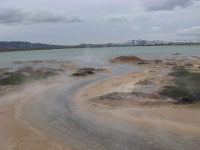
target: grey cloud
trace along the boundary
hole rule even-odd
[[[136,31],[140,30],[140,27],[139,27],[135,25],[134,26],[128,27],[121,27],[113,29],[112,31],[120,31],[127,30]]]
[[[124,22],[131,21],[131,16],[125,14],[122,14],[118,15],[110,15],[102,17],[104,19],[102,20],[113,22]]]
[[[134,19],[131,21],[138,22],[145,22],[151,20],[149,19]]]
[[[28,19],[30,22],[31,23],[66,23],[64,22],[70,23],[74,23],[78,22],[79,23],[84,22],[86,21],[82,18],[78,16],[74,16],[69,14],[63,13],[65,12],[60,12],[49,10],[41,10],[37,11],[38,12],[32,14]]]
[[[0,23],[3,24],[17,24],[23,21],[26,16],[28,15],[27,13],[22,10],[24,9],[9,7],[11,8],[5,8],[7,9],[0,8]]]
[[[144,7],[147,11],[151,11],[164,10],[172,10],[176,8],[177,7],[185,8],[189,6],[195,2],[196,1],[200,1],[198,0],[141,0],[141,2]]]
[[[160,31],[161,27],[156,26],[150,29],[152,31]]]
[[[11,7],[9,8],[1,8],[0,11],[0,24],[27,24],[46,23],[80,23],[85,22],[85,19],[81,18],[81,17],[70,14],[68,14],[64,12],[55,11],[51,10],[37,10],[29,12],[26,12],[25,10],[18,8]]]
[[[183,36],[195,36],[200,37],[200,26],[194,26],[196,27],[192,27],[188,29],[181,29],[177,31],[177,34]]]

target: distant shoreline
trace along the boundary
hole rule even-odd
[[[107,48],[112,47],[131,47],[146,46],[200,46],[200,44],[158,44],[154,45],[129,45],[125,46],[127,45],[117,46],[100,46],[102,45],[98,46],[68,46],[64,47],[66,46],[62,47],[49,47],[33,48],[24,48],[8,49],[0,49],[0,53],[3,52],[8,52],[23,51],[41,50],[49,50],[62,49],[66,49],[81,48],[100,48],[109,47]]]

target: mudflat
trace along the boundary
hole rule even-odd
[[[7,89],[7,92],[2,92],[0,99],[0,116],[1,120],[0,125],[0,148],[3,149],[63,149],[153,149],[189,149],[198,150],[200,147],[200,134],[199,103],[184,104],[176,103],[176,100],[171,98],[160,95],[159,92],[165,86],[174,84],[173,77],[168,75],[174,66],[185,66],[187,70],[198,73],[200,64],[199,59],[183,58],[174,58],[159,60],[139,60],[133,63],[141,66],[141,70],[103,80],[96,82],[96,75],[68,77],[59,76],[51,77],[46,79],[12,87],[5,87],[2,89]]]

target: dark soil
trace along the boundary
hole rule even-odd
[[[156,64],[161,63],[163,63],[163,60],[159,59],[154,60],[152,61],[156,63]]]
[[[135,63],[143,60],[138,57],[134,56],[121,56],[110,60],[110,62],[114,62],[127,63]]]
[[[189,63],[185,63],[184,66],[187,67],[193,66],[193,64]]]
[[[144,80],[142,80],[140,81],[135,84],[142,85],[153,85],[156,80],[156,78],[148,78]]]
[[[97,99],[101,100],[101,101],[110,99],[113,100],[120,100],[124,99],[122,100],[133,99],[135,97],[141,97],[145,98],[149,97],[149,94],[147,94],[143,92],[133,92],[129,93],[119,92],[113,92],[115,93],[111,93],[98,97]]]
[[[176,66],[178,64],[171,62],[167,62],[164,64],[171,66]]]
[[[150,63],[144,60],[142,61],[140,61],[136,64],[140,64],[138,65],[143,64],[148,64]]]
[[[108,71],[106,69],[102,69],[88,68],[80,68],[82,69],[78,69],[77,72],[73,73],[72,76],[85,76],[97,73],[98,72],[103,72]]]
[[[89,74],[94,74],[95,69],[93,68],[82,68],[84,69],[79,69],[77,72],[72,74],[74,76],[85,76]]]

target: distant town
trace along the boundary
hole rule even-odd
[[[71,45],[54,45],[38,43],[34,43],[18,41],[1,41],[0,44],[0,52],[7,51],[19,50],[23,50],[48,49],[58,49],[71,48],[75,48],[100,47],[113,47],[132,46],[149,46],[168,45],[198,45],[200,44],[200,40],[195,40],[191,41],[187,40],[179,41],[165,41],[155,40],[147,41],[149,40],[144,40],[138,39],[140,40],[132,40],[125,42],[119,43],[115,43],[97,44],[87,44]]]

